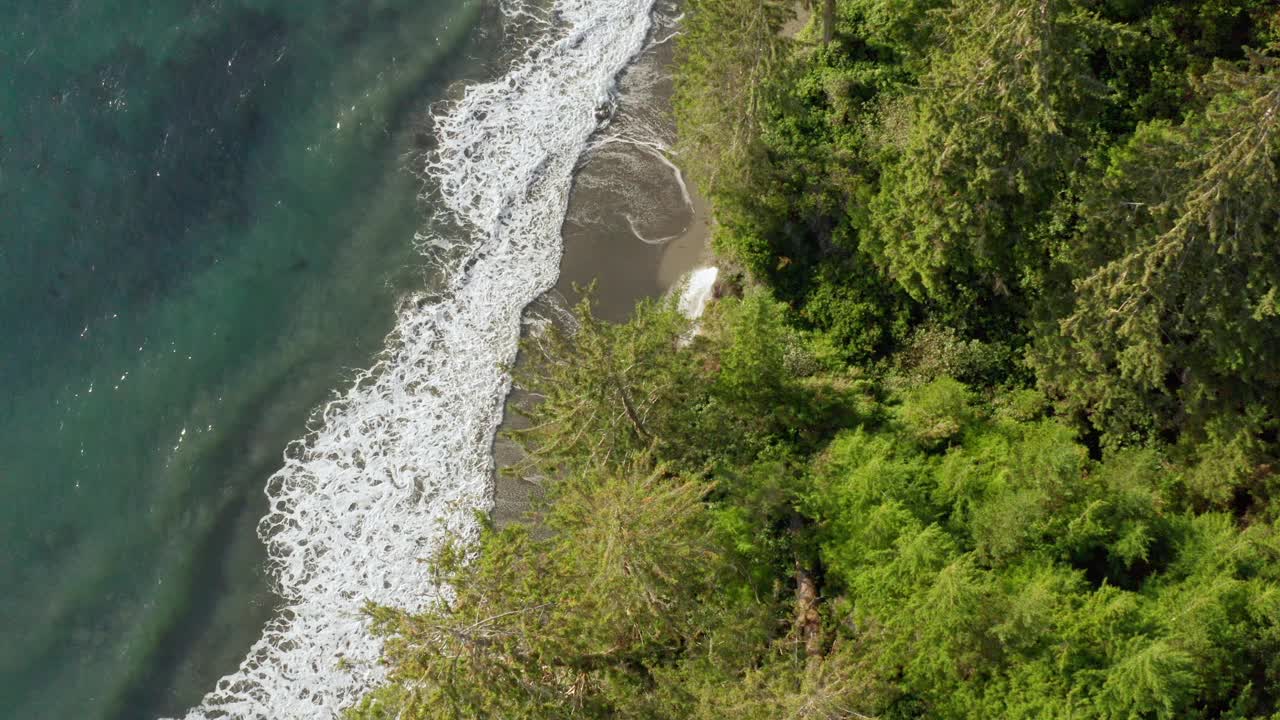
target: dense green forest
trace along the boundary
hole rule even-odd
[[[375,629],[386,637],[391,679],[350,712],[352,718],[733,718],[1280,718],[1280,176],[1280,8],[1265,0],[831,0],[811,10],[769,0],[689,0],[677,67],[678,160],[712,201],[716,249],[729,271],[719,299],[695,327],[667,303],[643,303],[625,325],[595,320],[586,301],[569,322],[529,340],[517,381],[528,391],[525,463],[509,470],[542,482],[547,494],[537,522],[485,530],[478,547],[456,544],[430,560],[454,596],[421,615],[370,607]],[[813,16],[797,34],[788,23],[798,11]]]

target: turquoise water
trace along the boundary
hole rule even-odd
[[[418,181],[404,167],[429,134],[419,126],[425,109],[453,80],[479,71],[496,44],[492,13],[477,0],[172,0],[165,4],[138,0],[7,0],[0,10],[0,502],[0,717],[129,720],[181,713],[238,664],[273,609],[254,525],[266,510],[262,489],[288,443],[304,434],[309,413],[379,350],[399,294],[422,283],[411,240],[423,217]]]

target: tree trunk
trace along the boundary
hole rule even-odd
[[[818,610],[818,594],[817,585],[812,574],[797,560],[795,574],[797,584],[796,591],[796,619],[805,648],[806,655],[810,658],[820,657],[822,653],[822,637],[820,616]]]
[[[817,582],[806,561],[798,553],[795,558],[796,604],[796,626],[805,647],[806,655],[812,660],[822,657],[823,652],[821,618],[818,610],[819,596]],[[800,514],[793,512],[789,523],[792,536],[796,539],[804,525],[804,520]]]
[[[617,381],[617,387],[624,411],[639,439],[643,442],[650,440],[650,435],[643,425],[634,407],[631,402],[629,394],[619,381]]]
[[[824,46],[829,45],[833,38],[835,17],[835,0],[824,0],[823,13],[823,42]]]

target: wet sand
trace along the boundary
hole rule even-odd
[[[555,289],[556,301],[570,307],[582,297],[574,287],[582,289],[595,280],[596,316],[615,322],[626,321],[639,299],[660,297],[669,291],[690,271],[705,264],[708,259],[709,220],[704,200],[690,192],[693,208],[673,208],[672,217],[651,225],[670,227],[673,237],[658,246],[621,233],[600,233],[597,228],[566,225],[564,230],[565,246],[560,278]],[[591,202],[586,196],[582,202]]]
[[[647,297],[660,297],[673,288],[689,271],[706,264],[709,217],[701,200],[695,197],[695,211],[690,217],[690,228],[677,238],[658,248],[627,237],[607,238],[585,233],[570,245],[567,229],[561,277],[553,293],[558,297],[546,300],[563,308],[579,297],[573,290],[573,283],[583,286],[596,279],[596,315],[614,321],[624,321],[638,301]],[[512,441],[502,436],[502,431],[524,426],[525,420],[511,411],[512,402],[519,402],[522,396],[519,390],[513,390],[505,405],[503,422],[494,446],[496,464],[494,521],[499,527],[520,519],[528,513],[541,490],[536,484],[505,474],[503,468],[509,467],[521,458],[521,451]]]
[[[625,321],[641,298],[657,298],[672,290],[688,272],[707,263],[710,219],[705,202],[676,173],[661,151],[674,143],[674,124],[670,116],[671,84],[669,74],[672,45],[667,43],[645,52],[620,80],[621,96],[618,112],[597,135],[597,142],[578,167],[563,230],[564,248],[558,285],[525,312],[544,316],[573,305],[581,298],[576,289],[595,282],[596,316],[612,321]],[[500,433],[494,447],[497,469],[493,520],[500,526],[524,517],[540,490],[535,484],[501,472],[520,458],[520,449]],[[518,389],[508,398],[501,430],[519,427],[523,419],[511,412],[511,403],[521,400]]]

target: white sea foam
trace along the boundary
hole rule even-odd
[[[438,596],[421,561],[449,534],[475,536],[474,511],[491,505],[492,442],[510,380],[504,369],[515,359],[522,309],[555,282],[561,250],[561,230],[573,168],[597,125],[596,108],[611,104],[615,77],[644,46],[654,0],[556,0],[553,25],[500,80],[467,88],[463,98],[434,119],[440,144],[425,167],[452,222],[471,236],[466,243],[442,237],[424,238],[423,249],[467,246],[444,277],[445,291],[406,299],[398,310],[398,322],[379,361],[318,416],[315,431],[286,451],[285,466],[268,481],[270,511],[258,531],[268,546],[270,569],[287,609],[268,626],[237,672],[225,678],[186,719],[282,720],[331,718],[382,677],[378,642],[370,638],[359,608],[368,601],[417,609]]]
[[[718,277],[718,267],[705,267],[691,271],[683,281],[677,307],[682,314],[693,320],[700,318],[713,295],[715,283]]]

